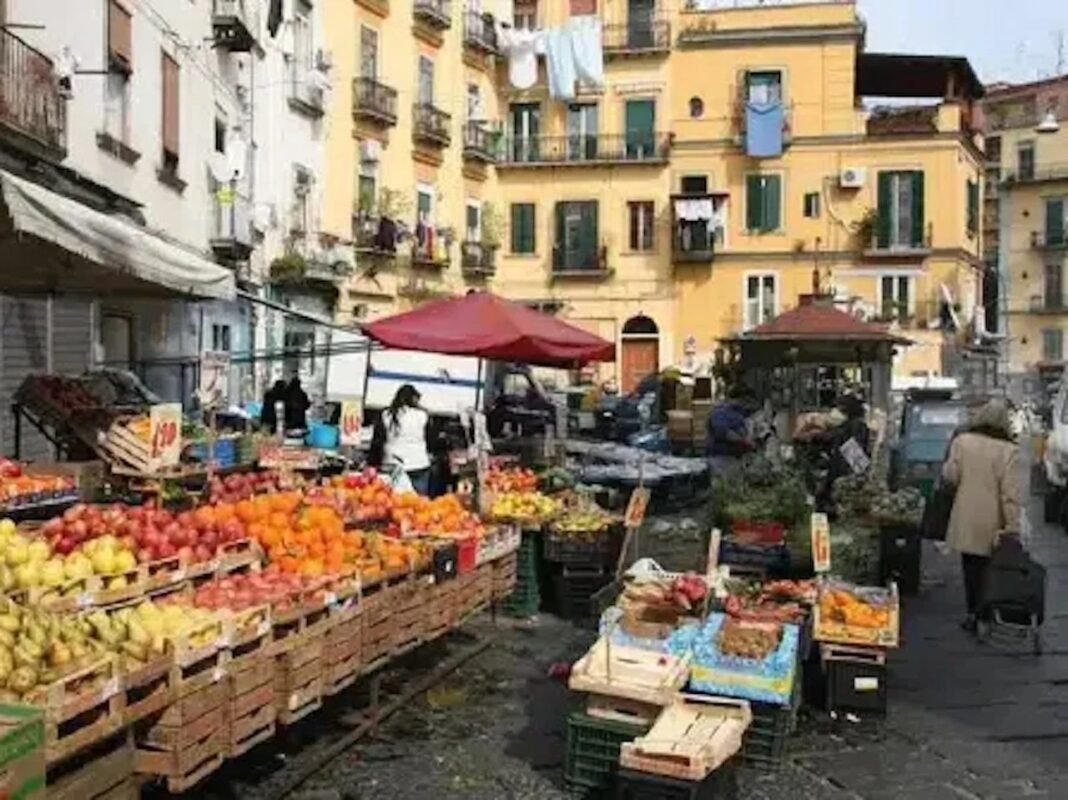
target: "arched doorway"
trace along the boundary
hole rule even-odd
[[[658,326],[650,317],[640,314],[625,321],[622,331],[620,366],[620,388],[622,393],[628,393],[635,389],[642,379],[659,370],[659,335]]]

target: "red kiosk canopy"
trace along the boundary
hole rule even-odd
[[[366,335],[386,346],[395,348],[476,357],[493,360],[522,362],[545,366],[568,367],[593,361],[614,361],[615,355],[614,344],[554,317],[486,292],[471,292],[465,296],[434,301],[407,312],[378,320],[361,326]]]

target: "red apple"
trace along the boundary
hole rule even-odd
[[[173,556],[177,553],[177,549],[168,541],[164,540],[157,549],[160,557],[163,558],[169,558]]]
[[[201,543],[194,548],[194,554],[197,561],[209,561],[213,556],[213,551]]]

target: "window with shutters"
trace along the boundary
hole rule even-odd
[[[880,278],[879,291],[879,317],[882,321],[903,323],[911,318],[914,310],[912,285],[913,277],[906,275],[885,275]]]
[[[1063,331],[1059,329],[1046,329],[1042,331],[1042,356],[1044,361],[1062,361],[1064,357],[1063,339],[1064,341]]]
[[[476,243],[481,243],[481,203],[477,200],[468,200],[466,204],[465,227],[465,241]]]
[[[357,176],[357,187],[358,209],[359,215],[369,218],[374,214],[376,205],[376,180],[374,175],[362,173]]]
[[[754,274],[746,276],[746,285],[744,329],[748,330],[758,326],[774,318],[777,312],[777,276],[774,272],[764,274]]]
[[[1045,199],[1045,237],[1044,241],[1046,246],[1062,246],[1068,243],[1066,236],[1066,211],[1068,211],[1068,204],[1065,197],[1050,197]]]
[[[627,204],[628,210],[629,249],[634,252],[650,251],[654,250],[654,201],[634,201]]]
[[[127,76],[133,71],[132,46],[132,16],[129,10],[117,0],[108,0],[108,61],[110,70]]]
[[[1063,283],[1063,267],[1061,263],[1054,262],[1045,264],[1044,273],[1044,307],[1049,310],[1061,310],[1064,306]]]
[[[979,219],[979,186],[978,181],[968,180],[966,187],[967,196],[966,229],[968,234],[972,236],[976,235],[978,231]]]
[[[510,224],[511,253],[518,255],[529,255],[536,253],[535,214],[535,203],[514,203],[511,205]]]
[[[167,54],[162,53],[162,169],[172,174],[177,174],[180,153],[179,138],[180,131],[179,100],[180,75],[178,63]]]
[[[681,177],[680,185],[680,189],[683,194],[704,194],[708,192],[708,178],[704,175],[686,175]]]
[[[601,269],[599,253],[598,222],[598,201],[557,202],[555,209],[556,215],[555,225],[556,237],[553,250],[553,268],[557,271],[591,271]]]
[[[924,173],[920,171],[894,171],[878,173],[878,204],[876,224],[876,249],[921,249],[925,247],[924,194]]]
[[[511,140],[508,154],[512,161],[524,163],[537,161],[539,157],[540,113],[540,105],[528,103],[510,104],[509,123]]]
[[[377,81],[378,47],[378,32],[365,26],[361,26],[359,59],[360,67],[360,77]]]
[[[806,218],[819,218],[820,214],[820,192],[809,192],[804,195],[803,202],[803,213]]]
[[[1022,141],[1017,144],[1017,178],[1020,180],[1033,180],[1035,175],[1035,143],[1032,141]]]
[[[212,350],[218,352],[231,352],[231,326],[227,324],[212,324]]]
[[[514,4],[513,21],[515,29],[522,30],[533,31],[537,29],[537,3],[526,0],[517,0]]]
[[[290,233],[300,237],[306,234],[312,229],[311,208],[312,197],[313,175],[310,170],[301,165],[293,165],[293,197],[290,216]]]
[[[751,174],[747,176],[746,209],[747,230],[751,233],[768,233],[778,231],[782,228],[782,176],[773,174]]]
[[[768,105],[782,102],[782,73],[778,71],[751,71],[746,73],[746,98],[749,103],[761,105]]]
[[[987,164],[1000,164],[1002,149],[1002,141],[1001,136],[989,136],[985,138],[985,151]]]
[[[418,63],[418,102],[427,105],[432,105],[434,98],[434,65],[433,61],[425,56],[420,56]]]

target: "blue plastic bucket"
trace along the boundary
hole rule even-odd
[[[333,449],[338,446],[339,436],[339,430],[337,426],[319,423],[312,423],[309,430],[306,440],[307,444],[312,447],[322,449]]]

